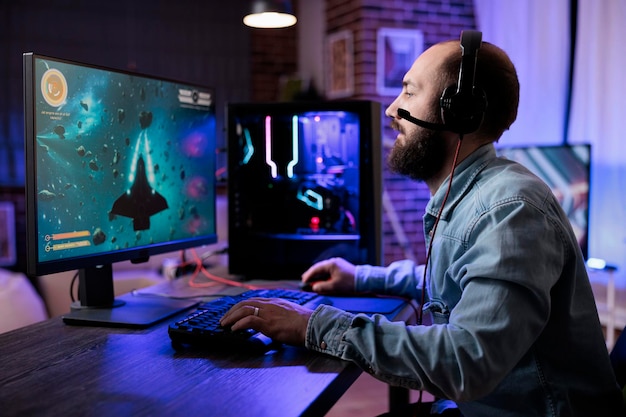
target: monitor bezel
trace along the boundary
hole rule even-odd
[[[186,81],[129,71],[30,52],[23,53],[24,130],[25,152],[25,201],[26,223],[26,251],[27,255],[26,272],[28,276],[37,276],[79,269],[97,267],[124,261],[130,261],[136,263],[147,261],[150,256],[216,243],[218,239],[217,232],[217,218],[213,219],[214,233],[178,240],[150,244],[100,253],[46,261],[39,261],[40,248],[38,243],[37,172],[36,156],[37,152],[37,144],[35,120],[36,88],[38,84],[36,80],[35,61],[39,59],[47,60],[94,69],[108,71],[131,76],[181,84],[198,88],[215,94],[215,89],[208,86]],[[216,214],[216,202],[214,198],[212,212]],[[214,188],[217,188],[216,177],[212,174]],[[213,99],[213,111],[216,115],[215,101]],[[213,195],[218,195],[216,190]]]

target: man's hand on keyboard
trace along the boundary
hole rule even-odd
[[[283,299],[267,298],[253,298],[235,304],[222,318],[220,324],[225,327],[231,327],[232,330],[253,329],[262,333],[275,341],[298,346],[304,345],[308,321],[313,311],[307,308]]]

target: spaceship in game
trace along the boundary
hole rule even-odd
[[[150,229],[150,216],[158,213],[168,208],[168,204],[165,198],[153,189],[148,182],[145,164],[143,157],[139,156],[136,165],[136,173],[135,179],[131,187],[115,201],[111,210],[112,214],[128,217],[133,219],[133,227],[135,231],[142,230]]]

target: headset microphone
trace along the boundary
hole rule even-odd
[[[424,121],[416,118],[410,115],[410,114],[407,110],[399,108],[397,111],[399,117],[404,119],[421,127],[428,129],[442,131],[447,129],[446,125],[442,124],[437,124]]]

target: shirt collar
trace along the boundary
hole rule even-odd
[[[442,214],[441,219],[446,220],[454,208],[462,199],[471,187],[477,175],[493,160],[497,157],[495,147],[493,143],[489,143],[477,149],[457,165],[454,172],[451,191]],[[439,188],[426,206],[426,215],[437,216],[446,193],[450,176],[448,176],[442,183]]]

